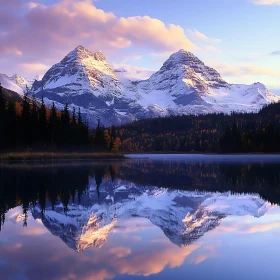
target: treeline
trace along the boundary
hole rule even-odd
[[[89,131],[87,124],[83,122],[80,110],[76,113],[75,109],[70,113],[67,103],[62,111],[56,110],[54,102],[51,109],[46,108],[43,98],[39,103],[26,94],[21,102],[5,99],[0,85],[0,150],[11,150],[24,148],[39,149],[63,149],[68,148],[74,151],[78,147],[84,147],[92,149],[108,150],[114,152],[155,152],[220,153],[269,153],[280,152],[280,103],[276,103],[266,106],[257,113],[232,113],[231,115],[219,114],[173,116],[138,121],[117,127],[104,128],[99,121],[95,130]]]
[[[99,122],[95,130],[89,130],[88,125],[82,118],[81,110],[76,111],[75,107],[70,111],[67,103],[63,110],[59,111],[53,103],[51,108],[46,107],[43,97],[40,103],[30,96],[27,90],[22,100],[19,95],[3,88],[0,83],[0,152],[10,150],[10,151],[31,149],[34,150],[53,150],[60,149],[73,150],[82,149],[100,151],[104,151],[120,152],[121,143],[114,126],[110,128],[106,129]],[[9,96],[8,93],[12,95],[13,97]]]
[[[34,99],[30,98],[26,92],[21,103],[16,102],[12,99],[5,99],[2,91],[3,89],[0,85],[0,150],[28,148],[36,149],[57,148],[77,146],[85,146],[89,144],[88,127],[83,121],[80,110],[76,113],[75,107],[70,115],[69,109],[67,103],[62,111],[58,111],[53,102],[51,109],[47,108],[42,97],[41,104]]]
[[[194,115],[182,116],[175,116],[137,121],[133,123],[120,126],[116,128],[116,135],[120,140],[121,144],[120,149],[125,152],[174,152],[209,153],[213,152],[218,153],[254,153],[260,152],[267,153],[280,152],[280,103],[275,103],[264,107],[258,114],[248,113],[232,113],[231,115],[221,114],[211,114],[195,116]]]

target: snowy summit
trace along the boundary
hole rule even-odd
[[[43,96],[50,102],[54,101],[62,107],[66,102],[71,106],[80,107],[82,112],[88,119],[91,126],[95,125],[98,117],[104,125],[119,124],[145,118],[151,118],[161,116],[167,116],[171,114],[201,114],[217,112],[231,113],[232,111],[241,112],[256,112],[268,103],[280,101],[280,97],[273,94],[261,83],[255,83],[251,85],[233,84],[227,83],[215,69],[207,66],[198,58],[190,52],[181,50],[171,55],[164,63],[160,70],[153,74],[149,79],[133,81],[123,79],[123,74],[128,73],[126,69],[114,69],[108,62],[102,51],[92,52],[82,46],[79,46],[68,54],[58,63],[52,66],[43,77],[41,81],[35,80],[32,86],[31,93],[39,98]],[[24,78],[16,75],[11,78],[0,75],[3,86],[17,91],[30,84]]]

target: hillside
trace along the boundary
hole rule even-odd
[[[280,152],[280,103],[274,103],[266,106],[256,114],[252,113],[234,113],[230,115],[220,113],[216,114],[180,116],[176,116],[145,120],[135,122],[117,127],[117,137],[120,137],[123,150],[129,152],[193,152],[205,153],[218,152],[235,153],[258,152]]]

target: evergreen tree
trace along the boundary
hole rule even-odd
[[[99,146],[103,146],[105,145],[104,136],[104,130],[101,126],[100,124],[100,120],[98,118],[98,122],[95,133],[95,137],[94,141],[95,145]]]
[[[38,140],[38,109],[38,105],[36,104],[35,97],[33,97],[32,105],[31,116],[31,123],[32,129],[31,127],[32,133],[32,144],[35,144]]]
[[[47,122],[46,105],[45,107],[43,96],[41,100],[41,105],[39,111],[39,139],[41,143],[46,143],[47,141]]]
[[[7,113],[6,124],[7,124],[6,128],[7,146],[7,147],[11,148],[15,148],[17,143],[17,136],[18,138],[17,131],[17,116],[15,107],[15,103],[13,101],[9,101],[8,104]]]
[[[30,145],[32,141],[31,132],[31,125],[30,118],[31,120],[30,107],[30,101],[28,95],[28,91],[26,90],[24,94],[23,102],[22,103],[21,122],[21,133],[24,146],[28,146]]]
[[[6,141],[5,138],[5,126],[6,108],[6,101],[4,97],[3,89],[1,83],[0,84],[0,149],[3,149]]]
[[[66,103],[63,111],[63,116],[62,123],[64,127],[67,127],[70,123],[70,115],[69,110],[68,103]]]
[[[5,111],[6,107],[6,101],[4,97],[3,87],[2,86],[0,82],[0,117],[3,118],[4,116]]]
[[[76,124],[77,120],[76,119],[76,111],[75,107],[73,107],[72,120],[72,124]]]
[[[69,111],[68,104],[66,103],[63,110],[61,118],[61,134],[60,132],[61,143],[65,145],[65,144],[69,144],[73,139],[71,139],[71,129],[69,125],[70,125],[70,115]]]
[[[49,129],[49,133],[50,141],[52,144],[53,147],[58,141],[59,121],[57,114],[57,111],[54,102],[53,103],[51,109],[49,120],[49,126],[48,124]]]
[[[80,109],[79,107],[78,116],[78,124],[81,125],[82,123],[82,118]]]

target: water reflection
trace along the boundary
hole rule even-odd
[[[199,264],[210,258],[217,257],[223,234],[229,235],[238,233],[244,235],[269,232],[279,229],[280,223],[277,204],[280,198],[279,181],[279,162],[270,163],[254,162],[238,164],[217,162],[213,163],[174,161],[130,160],[124,162],[86,163],[80,166],[60,164],[50,166],[26,165],[2,165],[0,172],[0,209],[1,217],[0,268],[6,269],[7,274],[13,269],[4,261],[17,259],[18,263],[24,259],[24,252],[30,251],[28,247],[43,246],[47,256],[49,264],[59,260],[60,264],[65,267],[66,260],[76,263],[77,272],[73,266],[66,277],[64,267],[57,268],[59,272],[48,272],[46,279],[84,279],[92,277],[96,279],[112,278],[120,274],[139,275],[146,276],[162,272],[166,267],[178,268],[186,261],[191,264]],[[31,262],[34,258],[43,259],[33,250],[30,256],[30,267],[28,279],[38,279],[30,272],[35,269]],[[73,256],[69,251],[83,253]],[[42,241],[49,246],[39,245]],[[18,236],[12,237],[16,230]],[[160,274],[159,279],[165,278]]]

